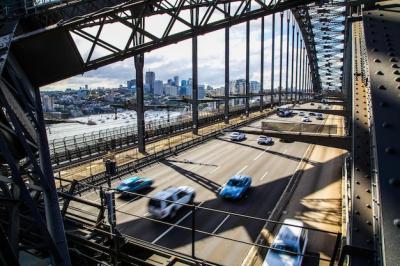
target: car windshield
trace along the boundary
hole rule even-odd
[[[227,184],[230,186],[233,186],[238,187],[242,186],[242,181],[233,179],[232,179],[230,180],[229,180]]]
[[[157,199],[150,199],[149,205],[154,207],[157,208],[161,208],[161,201]]]

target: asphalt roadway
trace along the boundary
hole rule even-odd
[[[171,186],[192,186],[196,191],[195,201],[199,206],[257,217],[267,218],[284,190],[290,178],[295,172],[310,144],[297,142],[285,143],[275,139],[273,145],[257,145],[257,136],[248,134],[246,140],[239,142],[230,141],[228,134],[168,158],[141,170],[136,175],[150,178],[154,180],[153,188],[145,193],[150,196]],[[143,197],[116,198],[117,219],[117,228],[121,233],[191,255],[192,236],[191,231],[147,220],[141,217],[150,217],[147,211],[148,199]],[[249,242],[254,242],[263,226],[264,222],[223,213],[198,209],[195,215],[196,229],[228,238]],[[199,233],[195,235],[195,253],[197,257],[216,263],[224,265],[240,265],[250,249],[249,245]],[[218,189],[234,174],[243,174],[252,176],[253,180],[251,188],[246,198],[235,201],[228,201],[217,197]],[[182,208],[175,217],[166,221],[177,225],[191,228],[192,222],[192,211],[187,208]],[[98,193],[89,193],[81,197],[93,201],[99,201]],[[300,118],[296,115],[290,118],[278,118],[299,122]],[[76,203],[70,205],[80,208],[91,210]],[[256,122],[248,126],[258,126],[261,122]],[[112,184],[113,188],[121,181],[117,180]],[[313,123],[321,123],[325,122],[313,119]]]

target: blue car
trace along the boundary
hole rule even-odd
[[[117,189],[119,193],[124,194],[124,192],[137,192],[145,189],[150,188],[154,181],[150,179],[137,176],[136,176],[125,179],[115,188]]]
[[[232,177],[228,180],[228,182],[220,189],[219,196],[223,197],[221,198],[237,199],[242,198],[250,187],[251,186],[252,178],[249,176],[240,175],[236,175]]]

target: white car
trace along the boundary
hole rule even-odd
[[[267,145],[273,142],[273,139],[270,137],[261,135],[261,136],[258,137],[258,141],[257,139],[258,144],[265,144]]]
[[[244,133],[236,132],[232,132],[230,135],[230,139],[233,141],[240,141],[245,139],[246,137]]]
[[[303,222],[293,219],[285,219],[277,235],[273,241],[271,247],[274,249],[269,249],[262,266],[277,266],[275,265],[284,266],[300,266],[303,260],[303,256],[305,253],[308,240],[308,230],[303,228],[304,226]]]
[[[299,116],[305,116],[305,114],[302,110],[300,113],[299,111]]]
[[[302,122],[311,122],[311,119],[307,116],[306,116],[302,118]]]
[[[184,206],[180,204],[188,204],[192,203],[195,197],[195,191],[193,188],[186,186],[182,186],[178,187],[171,187],[157,193],[150,200],[148,206],[148,212],[153,216],[159,219],[163,219],[169,217],[174,217],[179,209]]]

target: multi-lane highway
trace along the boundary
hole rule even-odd
[[[274,145],[264,146],[257,144],[257,135],[248,135],[246,140],[239,142],[231,142],[228,134],[188,150],[144,169],[133,175],[137,175],[150,178],[154,180],[153,188],[145,194],[150,196],[170,186],[192,186],[196,191],[195,201],[199,206],[257,217],[266,218],[273,209],[291,177],[296,171],[308,148],[308,144],[299,142],[285,143],[274,138]],[[133,198],[117,198],[116,202],[117,216],[117,227],[122,234],[128,235],[189,254],[191,250],[192,236],[190,231],[174,226],[162,224],[141,217],[149,217],[147,210],[148,198],[131,197]],[[228,238],[254,243],[265,222],[252,219],[238,217],[228,213],[220,213],[208,210],[198,209],[195,215],[196,229]],[[197,256],[222,265],[239,265],[252,246],[196,232],[195,251]],[[246,198],[236,201],[228,201],[217,197],[218,189],[234,174],[245,174],[253,177],[252,187]],[[168,221],[173,224],[190,228],[192,224],[192,210],[183,207],[176,216]],[[97,193],[88,193],[84,198],[94,201],[100,201]],[[298,122],[302,119],[296,115],[290,118],[278,118]],[[113,188],[121,181],[117,180],[112,184]],[[320,121],[313,119],[313,123],[325,123]],[[260,122],[255,122],[252,126],[258,127]],[[74,202],[72,206],[81,207]],[[279,119],[273,116],[268,119]]]

